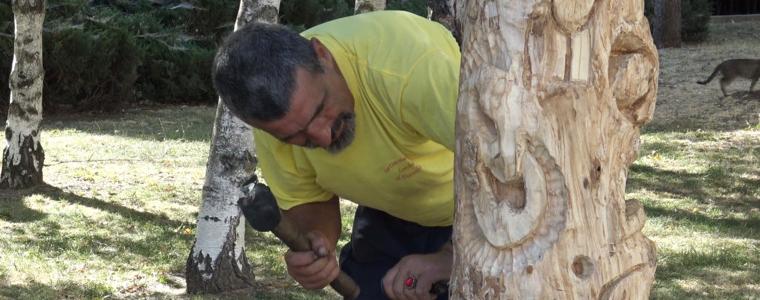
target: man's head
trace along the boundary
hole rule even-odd
[[[354,127],[353,98],[330,52],[317,39],[307,40],[284,26],[258,23],[252,23],[231,34],[220,48],[215,59],[212,73],[215,87],[221,98],[234,115],[250,125],[265,131],[286,143],[309,147],[322,147],[333,153],[342,150],[352,141]]]

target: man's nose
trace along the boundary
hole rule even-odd
[[[322,148],[326,148],[331,145],[332,141],[332,135],[330,127],[323,124],[318,124],[312,123],[308,128],[307,132],[309,140]]]

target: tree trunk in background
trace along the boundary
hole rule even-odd
[[[42,45],[42,28],[45,15],[45,0],[12,0],[12,7],[14,14],[15,27],[14,56],[9,80],[11,95],[5,132],[6,144],[3,153],[2,169],[0,173],[0,188],[23,189],[43,183],[43,173],[44,153],[40,141],[40,123],[42,119],[42,104],[44,75]]]
[[[655,14],[653,22],[653,36],[655,45],[659,48],[681,47],[681,0],[654,0],[654,10]]]
[[[244,238],[246,222],[239,209],[237,201],[242,195],[239,187],[254,174],[256,163],[252,132],[244,123],[231,115],[220,99],[218,106],[202,197],[202,206],[198,215],[196,239],[187,261],[186,270],[187,292],[191,294],[204,293],[219,293],[247,289],[252,291],[254,275],[245,255]],[[280,0],[243,0],[240,5],[235,30],[252,21],[277,23]]]
[[[455,38],[458,44],[461,46],[461,29],[459,25],[456,21],[453,14],[452,9],[452,0],[427,0],[428,12],[428,19],[435,21],[441,24],[449,30]]]
[[[644,2],[639,0],[558,0],[548,1],[473,0],[456,2],[453,13],[462,25],[462,69],[456,129],[455,187],[457,198],[454,239],[455,259],[451,290],[452,299],[647,299],[653,282],[656,265],[656,245],[641,233],[646,218],[640,202],[634,199],[624,200],[627,168],[637,157],[640,127],[651,119],[654,108],[658,76],[658,58],[643,11]]]
[[[386,0],[355,0],[355,9],[354,13],[359,14],[373,11],[384,10],[386,5]]]

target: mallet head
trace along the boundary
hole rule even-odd
[[[251,227],[258,231],[271,231],[277,227],[281,219],[281,214],[274,196],[268,186],[257,182],[253,182],[242,187],[244,195],[238,200],[238,204]]]

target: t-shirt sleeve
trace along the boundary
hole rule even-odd
[[[459,57],[442,51],[433,51],[420,58],[414,66],[401,93],[401,115],[404,122],[422,135],[444,146],[454,152],[455,138],[454,127],[459,84]]]
[[[264,180],[275,196],[280,209],[287,210],[298,205],[308,203],[326,201],[332,198],[333,194],[322,189],[316,182],[316,176],[314,170],[300,151],[293,146],[280,142],[267,133],[254,128],[253,132],[258,162]]]

